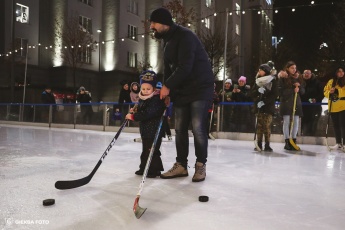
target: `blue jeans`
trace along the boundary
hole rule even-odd
[[[176,148],[177,154],[176,161],[181,163],[183,167],[187,168],[189,149],[188,125],[192,122],[192,129],[194,137],[194,143],[195,149],[196,161],[205,164],[207,160],[208,137],[207,126],[207,119],[209,106],[210,102],[207,100],[198,100],[182,106],[175,107],[175,114]]]

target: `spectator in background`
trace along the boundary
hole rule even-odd
[[[345,81],[344,68],[339,66],[335,71],[333,78],[329,80],[324,88],[324,96],[329,98],[328,103],[328,109],[330,113],[332,119],[334,131],[335,133],[336,145],[331,148],[336,149],[345,152],[344,142],[345,136]]]
[[[50,106],[48,105],[53,105],[52,110],[52,121],[54,121],[55,114],[54,111],[56,103],[56,101],[54,95],[51,90],[51,88],[50,86],[46,86],[44,91],[42,92],[41,97],[41,102],[47,105],[42,106],[42,111],[41,120],[44,122],[48,122],[49,120],[49,114]]]
[[[254,103],[254,111],[257,116],[257,126],[256,130],[258,147],[263,150],[262,146],[263,136],[265,137],[265,146],[264,151],[273,151],[270,145],[271,126],[273,118],[275,111],[275,103],[278,93],[277,82],[275,76],[271,75],[272,69],[270,65],[266,64],[260,65],[259,70],[256,76],[256,80],[252,90],[251,91],[251,95],[253,99]],[[255,148],[254,150],[259,150]]]
[[[119,104],[126,103],[131,103],[132,101],[131,102],[130,92],[131,92],[129,88],[129,83],[125,81],[124,81],[122,82],[121,83],[122,87],[120,92],[118,102]]]
[[[233,115],[230,119],[231,119],[231,123],[235,126],[233,131],[238,132],[249,132],[248,128],[248,124],[251,120],[251,106],[249,105],[242,104],[234,106]],[[250,85],[246,85],[246,78],[245,76],[241,76],[238,80],[238,85],[234,85],[234,90],[233,88],[231,100],[234,102],[250,102],[251,100],[249,93],[250,89]]]
[[[224,84],[224,88],[220,90],[218,94],[219,98],[219,101],[224,102],[230,102],[231,100],[233,87],[232,86],[232,80],[230,79],[226,79],[225,83]]]
[[[119,97],[118,100],[118,105],[114,105],[113,108],[113,113],[118,112],[116,113],[121,114],[120,118],[121,117],[122,118],[122,114],[127,113],[128,109],[128,108],[123,106],[126,106],[122,104],[127,103],[132,103],[130,95],[129,83],[126,81],[124,80],[120,82],[120,83],[122,87],[120,91]],[[114,113],[113,116],[114,118]],[[118,115],[117,117],[119,117]]]
[[[81,112],[82,123],[85,124],[90,124],[92,120],[93,112],[91,104],[91,100],[92,100],[90,92],[85,90],[85,87],[81,86],[79,89],[79,93],[77,96],[77,102],[81,104],[80,106]]]
[[[302,130],[302,135],[306,136],[310,136],[315,135],[318,122],[320,118],[322,110],[321,104],[315,106],[315,103],[321,103],[324,97],[323,92],[323,87],[321,83],[309,69],[305,69],[302,75],[305,83],[305,94],[301,95],[303,114],[301,126]]]
[[[222,131],[230,131],[231,127],[231,122],[230,118],[232,117],[233,107],[233,105],[222,105],[221,107],[223,111],[221,114],[223,115],[223,119],[220,119],[223,121],[222,126]],[[220,90],[218,94],[219,101],[222,102],[231,102],[232,93],[233,89],[232,84],[232,80],[230,79],[226,79],[223,89]]]
[[[139,101],[139,97],[140,87],[138,83],[137,82],[133,82],[132,84],[131,82],[130,90],[130,94],[131,102],[134,103],[138,103]]]
[[[278,89],[280,100],[280,114],[283,118],[283,133],[285,140],[285,144],[284,149],[289,150],[295,150],[289,141],[290,135],[290,122],[294,107],[294,98],[297,93],[296,104],[293,127],[291,132],[292,138],[295,144],[298,130],[299,122],[299,117],[303,116],[302,106],[301,99],[301,95],[303,95],[305,91],[304,85],[304,81],[298,72],[295,62],[289,61],[285,66],[283,70],[278,73],[279,82],[278,83]]]

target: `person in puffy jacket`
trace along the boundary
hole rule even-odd
[[[207,119],[209,106],[213,96],[214,88],[214,77],[209,59],[203,45],[195,33],[189,29],[174,23],[170,12],[164,8],[158,8],[151,13],[150,18],[150,29],[154,31],[154,37],[158,39],[163,39],[164,51],[164,84],[160,92],[161,99],[165,98],[169,95],[174,105],[175,117],[176,145],[177,154],[176,161],[173,167],[165,173],[160,178],[167,179],[178,177],[188,176],[187,166],[188,162],[189,146],[188,126],[192,122],[192,129],[194,136],[194,142],[196,159],[195,166],[195,172],[192,181],[197,182],[205,180],[208,143],[208,134]]]

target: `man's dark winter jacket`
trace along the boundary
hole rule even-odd
[[[198,100],[212,100],[214,88],[214,78],[208,56],[202,44],[196,35],[190,30],[179,25],[173,24],[168,32],[164,36],[164,69],[165,85],[171,90],[170,95],[175,106],[183,105]]]
[[[301,98],[302,102],[308,102],[310,98],[315,98],[317,103],[321,103],[323,98],[324,98],[323,89],[324,88],[321,83],[315,76],[313,73],[312,76],[309,80],[304,79],[305,83],[305,94],[300,96],[302,97]]]

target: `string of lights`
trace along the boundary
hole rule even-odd
[[[220,14],[224,14],[228,13],[230,17],[231,16],[236,15],[240,15],[240,14],[244,15],[248,12],[256,12],[260,15],[266,15],[266,18],[268,18],[265,12],[273,11],[277,14],[281,10],[291,10],[291,12],[296,12],[296,9],[307,7],[318,7],[328,5],[332,5],[336,4],[333,2],[321,3],[317,4],[312,0],[310,4],[298,5],[294,6],[265,8],[256,9],[254,8],[242,10],[239,9],[233,10],[216,12],[196,20],[204,23],[207,18],[216,17]],[[80,45],[76,48],[81,48],[90,47],[94,45],[98,47],[107,43],[115,43],[115,39],[109,39],[111,40],[95,41],[93,43],[87,44],[84,46]],[[35,44],[28,44],[28,49],[42,48],[46,50],[50,50],[56,47],[53,45],[43,45],[40,43]],[[146,33],[137,34],[134,36],[128,37],[130,36],[120,37],[119,40],[123,43],[126,39],[135,40],[139,37],[145,38],[145,36],[153,32],[144,32]],[[0,57],[7,57],[18,52],[24,49],[23,47],[15,50],[11,50],[5,53],[0,53]],[[59,48],[65,48],[65,49],[69,48],[67,45],[58,45]],[[73,49],[76,47],[72,46],[69,47]],[[192,26],[189,23],[188,26]],[[268,22],[272,23],[271,21]]]

